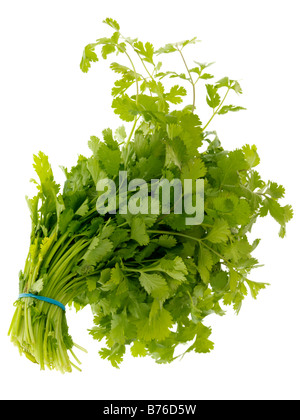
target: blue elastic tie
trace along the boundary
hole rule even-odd
[[[31,297],[36,299],[50,303],[60,307],[61,309],[65,311],[65,306],[60,302],[50,298],[37,295],[36,295],[29,293],[21,293],[19,296],[19,298],[27,297]]]

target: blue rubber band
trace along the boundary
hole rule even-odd
[[[65,311],[65,306],[60,302],[50,298],[37,295],[36,295],[29,293],[21,293],[19,296],[19,298],[27,297],[31,297],[36,299],[50,303],[60,307],[61,309]]]

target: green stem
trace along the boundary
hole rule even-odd
[[[223,256],[212,248],[210,247],[204,242],[205,238],[203,239],[197,238],[184,234],[177,232],[170,231],[156,230],[148,230],[147,232],[151,233],[166,234],[178,236],[185,238],[189,240],[193,240],[199,243],[200,243],[220,258],[227,264],[232,265],[229,261],[224,258],[224,256]]]
[[[136,105],[138,105],[138,101],[139,91],[138,79],[136,69],[133,62],[131,58],[125,49],[124,52],[128,58],[132,66],[134,72],[136,84],[136,92],[137,90],[136,97]]]
[[[225,262],[227,265],[232,266],[233,266],[232,263],[231,263],[226,259],[219,253],[212,248],[207,245],[206,243],[201,240],[201,244],[212,252]]]
[[[212,116],[211,117],[205,125],[202,130],[203,131],[205,130],[210,123],[214,117],[218,112],[222,106],[229,92],[230,88],[229,87],[225,95],[224,96],[224,97],[220,104],[215,111],[214,111]]]
[[[130,141],[133,135],[138,121],[140,117],[141,116],[137,117],[136,115],[135,119],[132,129],[126,142],[126,143],[125,147],[127,148]]]
[[[41,267],[47,269],[52,259],[55,255],[58,250],[60,249],[61,245],[65,240],[68,236],[68,232],[67,232],[58,239],[55,244],[52,248],[47,257],[44,261]]]
[[[170,231],[158,230],[147,230],[147,232],[152,233],[172,235],[179,236],[190,240],[201,241],[201,239],[197,238],[184,234],[177,232]]]
[[[141,61],[144,68],[147,73],[152,80],[156,83],[153,77],[148,70],[146,66],[144,61],[140,55],[136,50],[132,44],[133,43],[127,42],[129,41],[125,39],[123,35],[121,35],[127,44],[129,44],[138,56]],[[150,90],[150,94],[152,97],[152,94]],[[142,76],[145,81],[146,81],[144,77]]]
[[[81,239],[72,246],[68,251],[64,253],[62,258],[61,258],[56,262],[54,266],[52,266],[48,273],[49,277],[51,277],[53,273],[56,277],[62,269],[70,260],[71,259],[84,248],[88,245],[88,243],[85,239]]]
[[[193,80],[192,76],[186,62],[181,50],[179,48],[178,50],[179,52],[183,61],[189,76],[191,84],[192,84],[193,92],[193,98],[192,111],[194,114],[195,106],[195,101],[196,97],[195,84]]]
[[[140,59],[142,63],[144,68],[151,79],[156,83],[153,77],[148,70],[144,62],[144,61],[138,53],[137,54]]]

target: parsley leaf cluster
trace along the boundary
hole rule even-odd
[[[249,242],[249,233],[259,217],[272,216],[279,225],[279,237],[286,235],[286,225],[293,216],[292,206],[280,204],[286,189],[275,182],[262,180],[256,167],[261,163],[256,146],[247,144],[232,151],[223,148],[216,132],[208,128],[214,117],[246,109],[239,105],[227,103],[229,96],[243,94],[239,82],[225,77],[215,82],[210,70],[213,63],[194,62],[192,68],[185,60],[184,49],[198,42],[197,37],[155,49],[151,43],[123,36],[115,19],[107,18],[104,22],[112,31],[112,36],[99,39],[84,48],[80,68],[85,74],[99,58],[99,52],[104,60],[113,54],[124,58],[125,63],[111,62],[110,68],[117,75],[112,90],[112,110],[123,121],[117,129],[105,128],[99,137],[93,136],[89,139],[90,157],[79,156],[77,163],[70,170],[63,168],[66,180],[62,188],[56,183],[47,156],[41,152],[34,157],[37,196],[27,199],[32,221],[31,244],[24,268],[19,277],[19,293],[30,293],[55,299],[66,305],[72,305],[78,310],[89,305],[94,315],[94,325],[89,328],[90,335],[101,343],[100,356],[116,367],[120,365],[127,350],[135,357],[151,356],[158,363],[169,363],[188,352],[209,353],[214,347],[205,318],[210,314],[224,315],[226,305],[232,305],[237,314],[240,310],[243,300],[249,293],[254,299],[267,284],[256,282],[250,272],[260,264],[253,254],[261,239]],[[138,178],[145,180],[150,188],[151,180],[203,179],[205,187],[204,220],[200,225],[186,225],[187,214],[165,213],[112,214],[108,208],[106,214],[99,215],[96,205],[99,194],[97,187],[99,181],[109,178],[115,181],[117,189],[121,189],[119,171],[127,171],[128,181]],[[69,333],[65,313],[58,307],[31,297],[18,299],[9,332],[12,341],[30,360],[45,368],[69,372],[80,363],[73,350],[81,347],[74,343]],[[205,86],[207,106],[211,109],[211,117],[206,122],[196,113],[197,87],[201,82]],[[169,54],[176,54],[182,65],[178,71],[163,70],[162,57],[168,59]],[[188,98],[188,91],[191,96],[188,105],[182,106],[183,100]],[[185,348],[183,353],[177,351],[183,344]]]

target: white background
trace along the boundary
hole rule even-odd
[[[0,346],[1,358],[0,399],[207,399],[299,399],[300,350],[299,305],[300,287],[299,264],[299,84],[299,0],[206,1],[174,0],[129,1],[53,0],[49,2],[38,0],[3,0],[0,7],[0,65],[1,217],[1,267]],[[97,38],[111,34],[110,29],[101,23],[107,16],[116,19],[125,35],[153,42],[155,47],[197,36],[202,42],[186,49],[187,61],[217,61],[211,69],[218,77],[228,76],[241,82],[244,94],[240,97],[231,96],[232,102],[246,107],[247,111],[220,117],[210,127],[217,130],[225,148],[234,149],[248,143],[257,145],[261,160],[258,168],[264,179],[277,181],[286,187],[286,202],[293,205],[295,217],[288,227],[287,237],[283,240],[278,237],[278,225],[271,219],[261,219],[252,235],[263,239],[255,255],[266,266],[253,271],[251,279],[272,284],[257,299],[247,298],[238,317],[229,309],[225,317],[208,317],[205,324],[211,326],[215,350],[207,355],[191,354],[170,365],[156,365],[152,359],[135,359],[128,355],[118,371],[98,356],[99,344],[88,335],[87,328],[92,327],[92,317],[88,309],[76,314],[72,310],[68,315],[70,330],[75,341],[89,350],[88,355],[81,355],[83,372],[62,375],[58,372],[40,371],[38,366],[19,356],[17,348],[10,343],[7,332],[14,309],[12,305],[18,293],[18,272],[23,266],[28,248],[30,221],[24,195],[34,193],[29,180],[33,175],[32,155],[40,150],[48,154],[58,181],[64,182],[59,165],[70,167],[80,153],[88,154],[87,142],[90,135],[99,135],[105,127],[116,128],[120,123],[111,109],[110,91],[114,78],[109,69],[109,60],[96,63],[87,75],[78,69],[83,47]],[[197,102],[197,110],[204,122],[207,117]],[[179,58],[176,64],[179,72],[184,70]],[[197,97],[205,92],[201,87]]]

